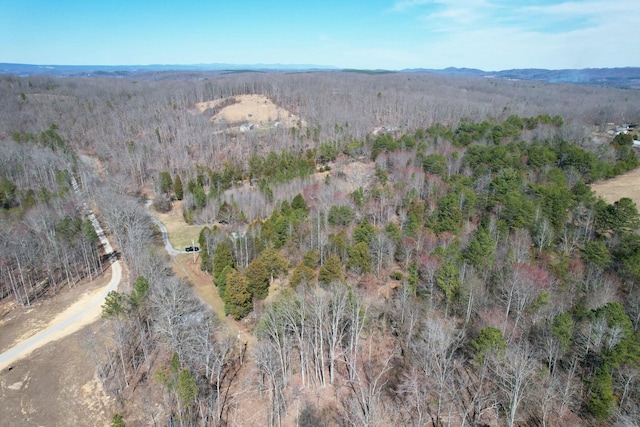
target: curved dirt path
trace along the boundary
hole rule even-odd
[[[149,208],[153,202],[153,200],[147,200],[145,206],[150,217],[153,223],[160,229],[163,242],[165,249],[169,255],[174,256],[180,254],[185,254],[189,252],[176,250],[172,245],[168,237],[168,231],[162,222],[155,217]]]
[[[0,355],[0,370],[4,369],[20,359],[28,355],[33,351],[51,342],[67,336],[98,320],[101,316],[102,311],[101,306],[109,292],[117,289],[122,277],[122,266],[95,215],[85,203],[85,209],[92,224],[111,263],[111,279],[105,287],[86,294],[73,304],[53,319],[45,329],[19,343]],[[73,188],[78,193],[80,192],[76,180],[72,179]]]

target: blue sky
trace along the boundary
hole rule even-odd
[[[40,64],[100,65],[195,64],[205,63],[264,64],[315,64],[350,68],[387,69],[464,67],[498,70],[514,68],[578,68],[640,66],[640,3],[636,0],[366,0],[275,1],[259,0],[101,0],[0,0],[0,62]]]

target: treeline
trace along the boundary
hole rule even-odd
[[[195,179],[191,179],[187,182],[183,213],[185,220],[189,223],[194,223],[199,211],[206,208],[210,200],[218,201],[216,208],[218,219],[226,223],[235,220],[229,209],[237,209],[237,204],[232,202],[232,207],[222,198],[226,190],[236,186],[241,186],[246,183],[258,187],[266,202],[273,203],[274,195],[270,185],[285,183],[298,178],[306,178],[316,172],[315,150],[308,150],[304,153],[286,152],[277,153],[272,151],[264,158],[256,154],[250,157],[247,165],[225,162],[220,172],[206,166],[198,165],[195,171],[187,174],[195,175]],[[162,175],[169,172],[161,172]]]
[[[532,169],[555,167],[569,168],[582,176],[582,188],[586,184],[618,175],[638,166],[638,159],[632,147],[633,136],[620,134],[609,144],[593,147],[588,151],[574,143],[569,143],[559,137],[563,124],[562,118],[544,115],[533,118],[509,117],[503,122],[493,124],[486,120],[476,124],[465,122],[450,127],[437,123],[426,129],[419,128],[413,133],[395,137],[389,133],[359,141],[352,141],[332,144],[324,143],[317,149],[309,149],[302,153],[283,152],[279,154],[272,151],[264,158],[254,154],[245,165],[237,163],[225,163],[220,171],[201,165],[185,173],[196,177],[188,181],[183,212],[185,219],[188,223],[217,220],[227,224],[231,222],[250,222],[259,217],[252,213],[271,211],[275,208],[273,187],[296,179],[303,180],[310,177],[315,171],[330,171],[329,164],[341,155],[352,160],[363,160],[368,156],[375,162],[380,154],[386,154],[377,163],[375,175],[383,187],[387,184],[386,159],[390,153],[413,152],[417,160],[404,166],[421,167],[425,173],[445,179],[458,174],[464,168],[475,177],[498,172],[508,174],[510,169],[517,169],[526,166]],[[233,187],[241,187],[246,183],[257,186],[263,198],[254,201],[260,207],[251,206],[251,212],[227,196],[239,193],[225,192]],[[455,195],[451,194],[449,202],[442,199],[440,211],[451,211],[445,204],[452,203]],[[447,225],[436,225],[433,231],[456,231]],[[517,192],[521,189],[505,187],[496,191],[502,193]],[[362,204],[364,193],[358,193],[351,202]],[[538,134],[555,132],[554,136],[544,139],[537,139]],[[516,187],[522,180],[516,176],[511,182]],[[210,214],[200,215],[205,208]],[[497,198],[511,196],[500,193]],[[167,171],[160,174],[171,177]],[[503,185],[497,182],[493,186]],[[450,212],[446,215],[458,215]]]
[[[2,249],[0,253],[0,298],[11,297],[21,305],[29,305],[42,296],[51,293],[55,294],[60,287],[65,285],[72,286],[86,278],[90,279],[101,274],[103,266],[99,240],[89,220],[84,217],[83,205],[71,187],[70,172],[77,164],[77,159],[70,153],[65,151],[66,143],[57,132],[57,127],[53,125],[39,134],[14,134],[12,141],[4,141],[0,146],[0,229]]]
[[[585,125],[605,130],[608,122],[635,121],[640,101],[637,91],[564,85],[413,74],[362,75],[353,73],[326,73],[284,74],[239,73],[198,80],[169,79],[155,82],[124,79],[53,79],[45,77],[21,78],[3,75],[1,82],[0,137],[10,139],[13,134],[36,138],[54,122],[60,127],[56,132],[72,145],[72,150],[82,150],[97,156],[111,172],[126,175],[131,186],[138,188],[148,185],[163,171],[181,174],[186,182],[196,177],[184,175],[198,163],[220,172],[228,166],[246,165],[253,155],[264,159],[269,153],[318,151],[317,158],[330,159],[341,149],[357,152],[375,129],[389,129],[392,136],[411,135],[419,129],[427,129],[438,123],[455,132],[454,138],[462,143],[486,131],[484,138],[496,140],[511,136],[520,123],[507,121],[509,117],[547,117],[551,125],[555,118],[564,117],[564,139],[585,143]],[[289,129],[280,126],[261,132],[229,133],[224,123],[212,124],[207,114],[194,113],[194,103],[253,93],[261,93],[310,124]],[[336,147],[356,143],[349,149]],[[524,131],[532,123],[523,123]]]

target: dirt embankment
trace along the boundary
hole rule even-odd
[[[0,372],[0,408],[1,414],[0,425],[10,427],[20,427],[28,425],[47,426],[109,426],[115,405],[113,398],[106,393],[96,373],[96,367],[88,346],[92,335],[102,336],[106,331],[100,330],[101,322],[97,322],[71,335],[42,347],[16,363],[10,369],[5,369]]]

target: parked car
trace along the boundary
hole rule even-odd
[[[184,250],[187,252],[197,252],[201,249],[199,247],[195,246],[189,246]]]

